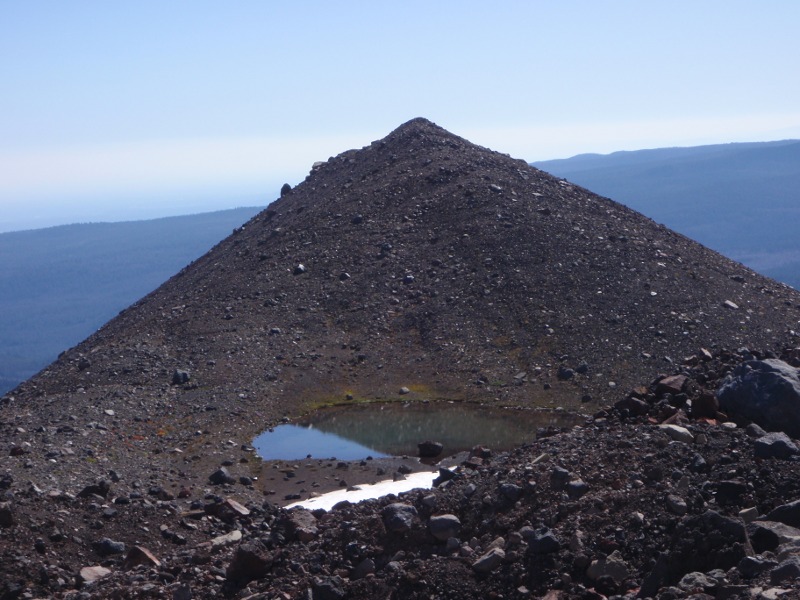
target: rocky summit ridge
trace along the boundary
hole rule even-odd
[[[746,495],[750,437],[718,426],[714,407],[689,432],[692,440],[674,440],[655,424],[683,418],[680,395],[707,399],[740,355],[726,350],[755,348],[774,358],[791,345],[800,315],[800,295],[620,205],[514,159],[472,144],[423,119],[414,119],[373,144],[315,164],[307,178],[211,250],[0,401],[0,430],[7,449],[0,457],[0,574],[7,579],[0,597],[193,597],[312,598],[424,597],[430,587],[438,597],[559,597],[633,594],[649,573],[651,590],[683,580],[678,568],[657,566],[677,528],[736,527],[705,514],[713,508],[702,492],[703,481],[743,481],[736,503],[756,502]],[[264,500],[263,469],[249,447],[255,434],[281,420],[331,403],[399,399],[444,400],[526,407],[562,407],[594,415],[585,428],[542,440],[507,456],[469,459],[462,478],[436,493],[375,502],[325,515],[285,511]],[[792,491],[784,474],[760,473],[768,497],[758,500],[765,508],[778,506],[775,494]],[[730,596],[756,588],[731,579],[690,585]],[[719,548],[737,558],[699,565],[704,573],[740,560],[738,529]],[[691,470],[695,454],[721,468],[734,448],[747,467]],[[684,374],[679,388],[645,387],[661,375]],[[581,525],[605,511],[605,519],[589,535]],[[722,520],[740,505],[723,502]],[[624,578],[609,564],[626,563]],[[634,479],[621,472],[626,465],[638,472]],[[605,531],[619,517],[619,530]]]

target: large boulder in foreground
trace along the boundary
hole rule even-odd
[[[721,410],[729,414],[742,416],[770,431],[783,431],[793,438],[800,438],[800,379],[796,368],[783,361],[776,359],[746,361],[731,373],[717,392]]]

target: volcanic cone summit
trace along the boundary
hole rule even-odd
[[[423,119],[414,119],[373,144],[315,164],[307,178],[203,257],[122,314],[16,392],[17,401],[34,396],[62,396],[61,405],[136,387],[142,402],[170,402],[183,409],[206,404],[208,396],[241,405],[243,415],[293,413],[345,397],[388,398],[403,386],[425,397],[527,404],[576,404],[585,396],[602,402],[614,385],[628,387],[668,369],[670,363],[709,347],[770,346],[796,326],[800,298],[794,290],[760,276],[625,207],[503,155],[475,145]],[[170,386],[175,370],[188,371],[192,379],[182,387]]]

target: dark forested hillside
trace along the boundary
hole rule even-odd
[[[261,209],[241,208],[211,213],[136,222],[80,224],[0,234],[0,393],[10,389],[55,359],[59,352],[79,342],[128,305],[154,289],[187,264],[203,254]]]
[[[568,159],[537,162],[535,166],[625,204],[666,225],[760,272],[800,289],[800,244],[796,234],[800,220],[800,140],[786,140],[777,142],[716,145],[687,148],[672,148],[615,153],[608,155],[581,155]]]

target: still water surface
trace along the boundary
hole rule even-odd
[[[428,440],[444,444],[444,455],[451,455],[479,444],[497,450],[506,450],[535,440],[538,428],[547,426],[568,427],[580,423],[584,418],[570,413],[561,412],[488,408],[465,404],[431,403],[386,403],[328,408],[320,410],[293,424],[281,425],[258,436],[253,445],[264,460],[300,460],[310,454],[313,458],[336,458],[340,460],[359,460],[371,456],[375,458],[404,455],[417,456],[417,443]]]

